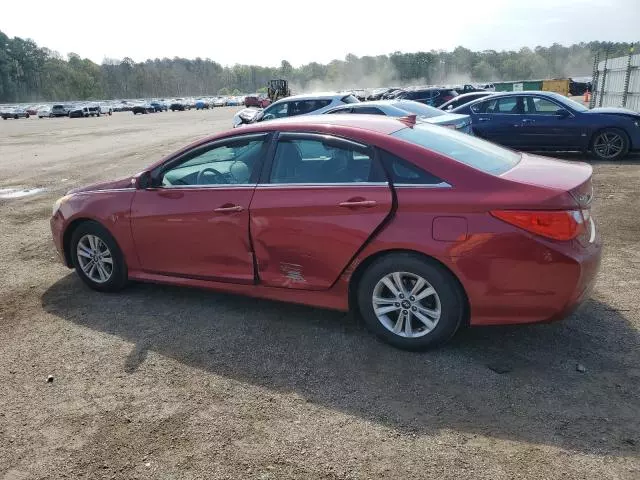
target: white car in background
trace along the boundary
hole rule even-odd
[[[243,124],[254,123],[273,119],[303,115],[315,115],[322,114],[331,109],[345,104],[360,103],[358,99],[353,95],[349,93],[337,93],[328,93],[304,94],[287,97],[279,100],[264,109],[248,108],[242,110],[233,116],[233,126],[237,127]]]
[[[50,118],[51,116],[51,107],[46,105],[39,108],[38,107],[37,114],[37,115],[39,119],[44,118]]]
[[[112,115],[113,111],[113,107],[112,105],[105,102],[102,102],[98,104],[99,108],[100,114],[105,115]]]

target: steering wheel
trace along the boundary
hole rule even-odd
[[[210,182],[204,183],[202,181],[206,174],[210,174],[214,175],[214,180],[213,184],[222,184],[226,183],[223,175],[218,171],[212,168],[208,167],[200,171],[197,176],[196,183],[197,185],[204,184],[211,184]]]

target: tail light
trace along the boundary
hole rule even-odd
[[[530,211],[498,210],[490,212],[494,217],[535,234],[556,240],[568,241],[577,237],[585,231],[585,219],[582,210],[539,211],[534,210]]]

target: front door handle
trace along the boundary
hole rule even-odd
[[[215,209],[214,212],[221,213],[230,213],[243,211],[244,209],[242,206],[238,205],[222,205],[224,206]]]
[[[373,200],[351,200],[339,203],[339,207],[350,208],[370,208],[376,206],[377,202]]]
[[[530,119],[524,118],[526,119],[522,119],[522,123],[535,123],[535,120],[534,119]]]
[[[484,121],[488,121],[491,119],[488,117],[480,117],[479,116],[478,121],[482,122]]]

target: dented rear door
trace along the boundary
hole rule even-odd
[[[296,133],[280,135],[274,156],[254,194],[250,207],[250,234],[256,258],[259,282],[267,286],[314,290],[328,289],[338,278],[344,269],[391,212],[393,201],[391,190],[371,150],[365,146],[325,135]]]

